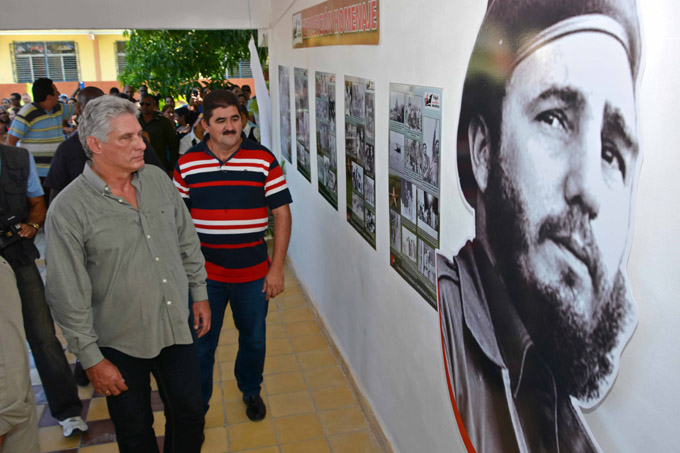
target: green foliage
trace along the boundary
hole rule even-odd
[[[196,86],[208,86],[212,88],[225,88],[232,84],[224,79],[227,68],[236,67],[240,61],[249,60],[248,44],[252,32],[248,30],[130,30],[123,34],[130,39],[126,45],[126,69],[118,76],[121,83],[131,85],[136,88],[145,83],[151,92],[183,98]],[[267,49],[257,49],[263,67],[267,58]],[[257,33],[254,34],[257,44]]]

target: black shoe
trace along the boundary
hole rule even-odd
[[[266,407],[262,399],[258,393],[247,398],[244,395],[243,400],[246,405],[246,414],[251,421],[259,421],[265,418],[266,412]]]
[[[74,377],[75,381],[78,386],[85,387],[89,385],[90,381],[84,369],[79,361],[76,361],[74,372]]]

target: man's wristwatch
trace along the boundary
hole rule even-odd
[[[26,222],[26,224],[31,226],[35,228],[36,231],[38,231],[40,227],[40,225],[36,223],[32,222]]]

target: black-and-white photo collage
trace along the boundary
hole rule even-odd
[[[290,105],[290,75],[289,68],[284,66],[279,66],[279,91],[280,135],[280,145],[281,155],[290,163],[292,163],[291,148],[291,128]]]
[[[336,117],[336,75],[317,71],[315,75],[316,134],[317,154],[318,189],[320,194],[337,210],[338,206],[337,175]]]
[[[345,102],[345,143],[347,182],[347,220],[375,249],[376,245],[375,171],[375,85],[374,81],[356,77],[345,76],[344,92]]]
[[[310,150],[310,133],[309,129],[310,125],[309,110],[308,81],[307,69],[294,68],[295,98],[296,120],[296,134],[297,170],[311,183]]]
[[[442,89],[435,88],[396,84],[390,84],[389,109],[389,166],[390,262],[393,268],[415,288],[432,306],[436,306],[436,284],[435,251],[439,246],[439,207],[440,195],[439,172],[441,129],[441,109]]]

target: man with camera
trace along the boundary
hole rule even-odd
[[[15,273],[21,301],[24,328],[48,402],[52,416],[61,423],[65,437],[88,429],[81,417],[82,404],[78,396],[76,384],[60,343],[56,337],[54,323],[45,299],[43,280],[34,261],[40,256],[33,240],[45,218],[46,206],[33,156],[25,149],[0,144],[0,254],[10,265]]]

